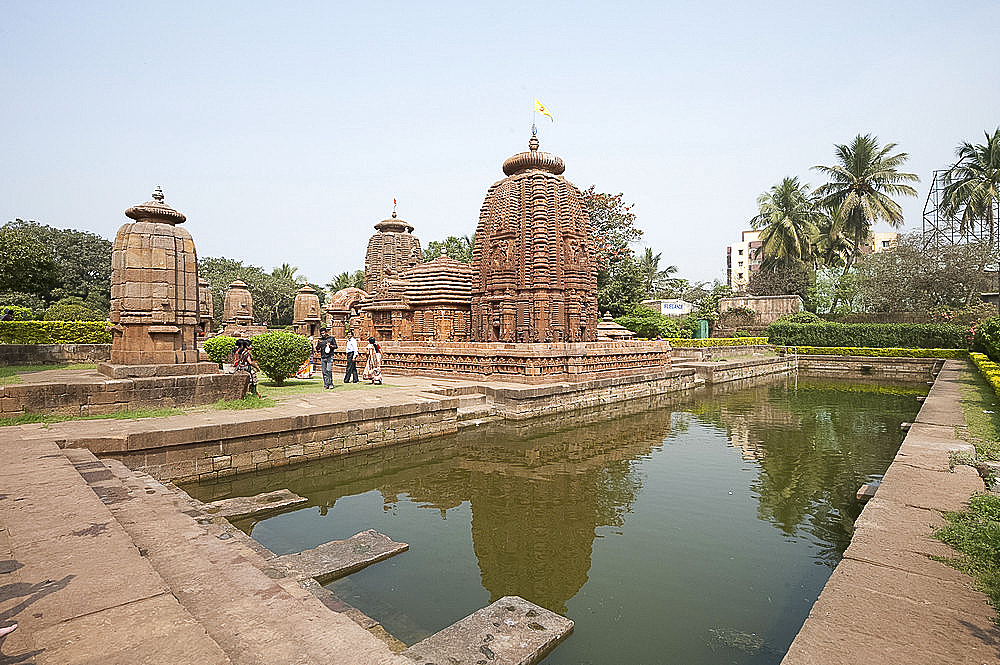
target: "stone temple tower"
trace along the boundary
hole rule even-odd
[[[123,225],[116,234],[112,254],[111,299],[110,317],[113,336],[110,364],[122,366],[159,365],[197,363],[199,356],[196,339],[200,316],[196,249],[191,234],[177,226],[185,221],[185,216],[164,203],[163,192],[158,186],[152,196],[153,200],[128,208],[124,214],[134,221]]]
[[[480,213],[473,252],[473,272],[470,339],[480,342],[582,342],[595,340],[598,315],[596,296],[597,274],[589,218],[582,206],[580,190],[562,176],[566,166],[560,157],[538,150],[539,142],[533,130],[528,151],[519,153],[506,160],[502,168],[507,177],[489,188]]]
[[[411,233],[415,227],[397,218],[395,210],[391,218],[382,221],[375,225],[376,232],[369,240],[365,261],[365,291],[371,295],[385,278],[387,271],[395,274],[424,261],[419,239]]]

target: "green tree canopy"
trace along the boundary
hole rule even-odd
[[[265,271],[260,267],[242,264],[243,262],[223,257],[203,257],[198,260],[199,276],[208,280],[213,292],[214,316],[216,324],[220,324],[222,320],[225,294],[230,284],[237,279],[246,283],[254,302],[254,320],[267,324],[284,325],[291,323],[292,311],[296,292],[301,285],[285,275],[279,276]]]
[[[448,236],[444,241],[433,241],[429,242],[423,252],[423,258],[425,262],[430,261],[444,254],[455,260],[471,264],[473,248],[475,240],[475,235],[471,236]]]
[[[346,272],[335,275],[331,281],[327,283],[326,287],[331,293],[335,293],[346,288],[352,287],[364,290],[365,270],[357,270],[352,273]]]
[[[5,236],[21,246],[10,253],[0,246],[0,291],[14,291],[33,294],[48,303],[70,298],[78,298],[89,308],[107,314],[109,307],[112,242],[92,233],[69,229],[58,229],[32,221],[18,219],[4,225],[0,232],[0,244]],[[19,287],[5,285],[5,275],[20,283]],[[11,263],[20,263],[20,272],[10,273]]]

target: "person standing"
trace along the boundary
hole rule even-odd
[[[335,338],[328,335],[328,330],[325,326],[320,328],[320,337],[317,342],[317,349],[320,355],[322,376],[323,378],[324,388],[328,390],[334,388],[333,367],[334,353],[338,346]]]
[[[375,341],[374,337],[369,337],[366,349],[367,361],[363,372],[362,377],[374,384],[382,384],[381,363],[382,357],[380,345]]]
[[[352,332],[349,332],[346,346],[347,362],[347,366],[344,381],[345,384],[351,382],[353,376],[353,382],[357,383],[359,381],[358,372],[356,364],[356,360],[358,353],[358,348],[357,341]]]

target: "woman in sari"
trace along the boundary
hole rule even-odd
[[[248,389],[250,393],[259,397],[259,394],[257,389],[259,366],[252,356],[251,351],[251,342],[249,339],[241,338],[236,341],[236,346],[234,352],[234,369],[238,372],[247,372],[250,378]]]
[[[382,384],[381,364],[382,356],[380,347],[375,340],[374,337],[370,337],[366,348],[367,360],[361,377],[369,381],[373,384]]]

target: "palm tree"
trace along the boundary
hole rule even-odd
[[[287,263],[283,263],[281,266],[272,270],[271,276],[281,280],[287,280],[297,284],[302,283],[306,283],[307,279],[303,276],[297,275],[298,268]]]
[[[838,164],[830,166],[817,165],[813,168],[827,175],[829,181],[814,192],[820,199],[820,204],[830,209],[839,211],[844,235],[851,241],[851,250],[845,259],[845,275],[871,234],[872,225],[883,220],[894,228],[903,225],[902,207],[891,197],[898,196],[916,196],[918,192],[906,182],[920,182],[916,174],[902,172],[898,170],[908,159],[908,154],[903,152],[891,154],[896,148],[895,142],[880,146],[876,136],[859,134],[849,145],[834,145]]]
[[[818,234],[815,239],[813,251],[817,267],[821,264],[828,267],[842,266],[852,247],[850,240],[844,235],[843,218],[837,209],[830,211],[821,211],[817,224]]]
[[[964,141],[956,150],[958,161],[945,172],[942,210],[947,217],[960,219],[960,227],[963,234],[972,230],[976,222],[981,222],[984,230],[989,234],[991,247],[1000,241],[1000,237],[996,225],[1000,220],[1000,127],[991,135],[985,131],[986,141],[985,145],[974,145]],[[1000,279],[1000,268],[998,268],[998,279]]]
[[[964,141],[956,150],[958,161],[946,171],[944,180],[943,209],[946,216],[960,219],[962,233],[969,231],[976,221],[981,221],[992,236],[995,230],[994,225],[997,221],[997,209],[1000,204],[1000,127],[991,135],[986,131],[986,144],[974,145]]]
[[[758,254],[763,257],[762,268],[782,266],[797,262],[812,263],[814,244],[819,233],[817,225],[821,216],[808,186],[800,183],[797,177],[785,177],[781,182],[759,197],[757,201],[759,212],[749,221],[755,229],[763,228]]]
[[[672,280],[671,275],[677,272],[678,268],[674,265],[668,266],[662,270],[658,268],[663,253],[653,254],[652,249],[645,248],[644,254],[637,259],[643,289],[645,294],[650,297],[656,296],[670,287]]]

